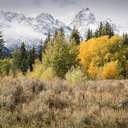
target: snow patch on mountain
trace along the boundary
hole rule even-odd
[[[61,27],[63,27],[65,32],[69,34],[71,31],[71,30],[68,26],[64,26],[66,25],[60,21],[56,19],[51,15],[46,13],[42,13],[35,17],[28,17],[22,14],[17,13],[13,12],[10,12],[0,11],[0,30],[3,31],[4,36],[7,43],[7,46],[16,45],[24,41],[25,43],[32,44],[36,43],[37,44],[37,39],[39,44],[41,39],[44,40],[50,31],[51,34],[54,34],[55,31]],[[35,41],[36,39],[36,42]],[[31,43],[28,43],[29,42]]]
[[[97,28],[98,24],[97,19],[96,21],[95,15],[91,12],[89,8],[85,8],[87,9],[83,9],[77,13],[70,24],[71,28],[75,27],[80,33],[80,34],[84,36],[87,31],[89,28],[93,30],[95,30]]]
[[[89,8],[85,8],[87,9],[83,9],[77,13],[70,24],[71,28],[75,27],[77,30],[78,28],[78,30],[82,36],[83,37],[85,37],[86,33],[87,33],[88,29],[92,29],[90,30],[95,31],[98,27],[100,23],[100,20],[97,20],[95,16],[91,11]],[[108,18],[103,21],[102,22],[104,23],[109,22],[113,28],[115,32],[115,33],[119,33],[119,31],[117,27],[117,25],[115,25],[111,19]]]

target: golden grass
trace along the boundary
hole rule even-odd
[[[12,79],[12,78],[7,77],[0,80],[0,127],[3,128],[128,128],[128,80],[115,80],[93,81],[88,81],[84,84],[79,83],[77,86],[69,86],[66,81],[58,79],[57,78],[53,80],[49,81],[43,81],[36,79],[27,79],[23,77],[19,78]]]

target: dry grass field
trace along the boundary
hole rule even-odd
[[[128,80],[116,80],[94,81],[88,81],[84,83],[80,83],[76,86],[72,86],[68,85],[65,81],[57,79],[50,81],[43,81],[36,79],[17,78],[12,80],[11,78],[0,79],[0,128],[128,128]]]

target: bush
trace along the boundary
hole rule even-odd
[[[36,60],[35,64],[33,68],[33,71],[32,72],[28,72],[27,75],[27,77],[34,78],[40,78],[45,69],[44,68],[43,64],[37,60]]]
[[[119,72],[118,63],[116,62],[109,62],[111,63],[107,63],[103,68],[103,70],[102,75],[103,79],[114,79],[118,77],[119,76]]]
[[[86,79],[85,75],[80,68],[73,68],[67,72],[65,77],[68,83],[72,85],[77,84],[80,82],[87,80]]]
[[[52,67],[49,67],[41,74],[40,78],[46,80],[50,80],[54,78],[55,76],[56,78],[56,74]]]

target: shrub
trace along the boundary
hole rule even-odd
[[[44,71],[44,67],[42,63],[37,60],[36,60],[35,64],[33,68],[33,71],[32,72],[28,72],[27,75],[27,77],[34,78],[40,78],[42,74]]]
[[[67,82],[72,85],[77,84],[80,82],[85,81],[86,78],[85,75],[80,68],[73,68],[67,72],[65,77],[66,77]]]
[[[46,80],[50,80],[54,78],[55,76],[56,78],[56,74],[52,67],[49,67],[41,74],[40,78]]]
[[[116,62],[110,62],[106,64],[103,68],[103,70],[102,75],[103,79],[113,79],[118,77],[119,76],[119,72],[118,63]]]

